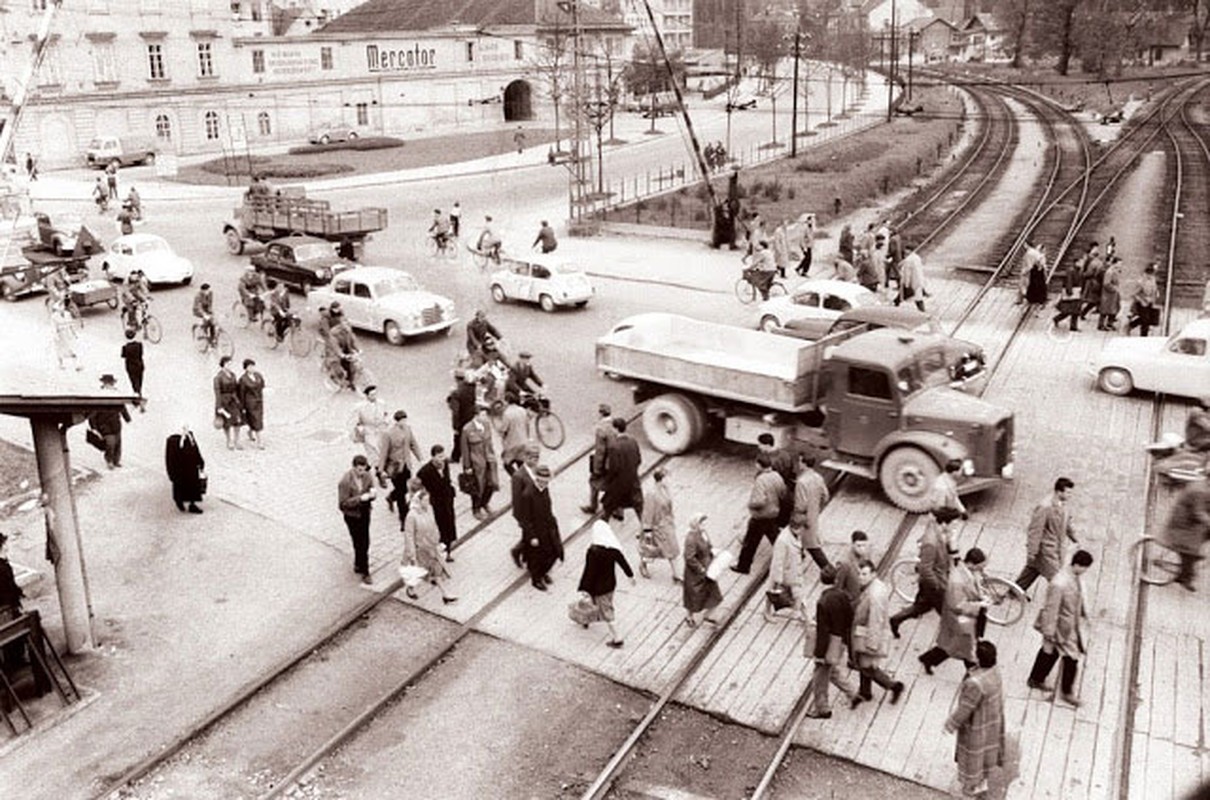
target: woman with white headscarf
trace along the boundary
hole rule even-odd
[[[602,519],[593,523],[591,531],[591,544],[587,551],[585,565],[578,589],[589,596],[596,607],[599,618],[607,624],[611,637],[607,644],[611,648],[621,648],[624,642],[618,635],[613,623],[614,619],[613,594],[616,587],[615,565],[620,567],[634,585],[634,574],[610,525]]]
[[[683,589],[683,601],[687,614],[685,622],[691,628],[697,627],[698,623],[696,616],[699,612],[707,611],[704,621],[712,624],[717,622],[709,616],[708,611],[721,604],[722,596],[718,584],[708,576],[707,572],[714,557],[714,552],[704,526],[706,514],[698,512],[690,519],[683,550],[685,566]]]

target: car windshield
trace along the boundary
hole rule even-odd
[[[375,296],[380,297],[398,293],[419,291],[420,287],[414,278],[410,275],[403,274],[379,280],[374,283],[374,290]]]
[[[582,268],[578,265],[571,263],[561,263],[563,264],[554,265],[549,268],[554,272],[563,275],[578,274],[583,272]]]
[[[333,243],[325,242],[316,242],[297,245],[293,246],[293,251],[296,262],[301,262],[336,257],[335,246]]]
[[[90,149],[103,149],[106,145],[106,141],[98,138],[94,138],[89,142],[88,147]]]
[[[165,240],[153,239],[140,242],[135,245],[134,249],[135,253],[144,254],[170,250]]]
[[[870,292],[865,292],[854,295],[852,303],[854,307],[863,307],[876,305],[880,302],[878,296]]]

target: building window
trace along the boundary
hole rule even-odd
[[[264,51],[257,49],[251,51],[252,57],[252,69],[254,74],[263,74],[265,71],[265,64]]]
[[[109,42],[93,42],[92,49],[95,83],[112,83],[117,82],[116,64],[113,44]]]
[[[212,51],[212,45],[210,41],[197,42],[197,48],[199,77],[214,77]]]
[[[208,141],[213,141],[219,139],[219,117],[216,111],[207,111],[204,116],[204,120],[205,136]]]
[[[368,104],[364,102],[356,103],[356,112],[357,124],[360,126],[365,126],[369,124]]]
[[[156,138],[167,141],[172,139],[171,121],[167,115],[160,113],[155,118],[155,130]]]
[[[466,62],[474,62],[474,42],[466,42],[465,44]]]
[[[514,40],[514,60],[523,60],[524,57],[523,52],[523,42],[519,40]]]
[[[265,111],[260,111],[257,116],[257,119],[259,134],[266,137],[271,135],[271,121],[269,113]]]
[[[48,43],[39,67],[37,84],[41,86],[58,86],[62,84],[60,50],[57,43]]]
[[[45,11],[47,7],[48,0],[32,0],[32,11]]]
[[[320,54],[322,70],[333,70],[333,56],[331,47],[321,47]]]
[[[147,47],[148,65],[149,71],[148,75],[151,80],[161,80],[166,77],[164,65],[163,52],[163,46],[158,43],[149,43]]]

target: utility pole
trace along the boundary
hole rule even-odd
[[[887,112],[886,121],[891,123],[893,112],[893,101],[897,59],[897,28],[896,1],[892,0],[891,5],[890,33],[891,37],[889,52]]]
[[[583,188],[585,180],[583,150],[584,139],[583,130],[583,112],[584,84],[582,70],[583,66],[581,58],[581,32],[578,11],[579,0],[569,0],[571,8],[573,30],[572,35],[575,108],[573,157],[575,186],[574,196],[575,200],[575,211],[572,218],[578,221],[582,213]]]
[[[907,99],[910,103],[912,99],[913,87],[913,72],[914,50],[914,43],[918,35],[918,31],[909,30],[909,56],[908,69],[907,92]]]
[[[802,32],[796,27],[794,38],[794,59],[792,89],[791,144],[791,157],[797,157],[797,118],[799,83],[799,67]]]

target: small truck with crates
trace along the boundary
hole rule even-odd
[[[387,225],[387,209],[377,207],[367,207],[346,211],[332,210],[329,201],[307,198],[304,187],[299,186],[270,189],[266,184],[258,183],[245,192],[242,204],[234,209],[233,217],[222,225],[229,253],[240,256],[249,245],[259,245],[291,235],[307,235],[335,243],[340,256],[348,260],[360,260],[366,239],[373,233],[385,229]]]
[[[1013,478],[1013,417],[1012,412],[956,389],[945,357],[948,340],[944,335],[890,329],[841,331],[814,342],[696,320],[675,314],[651,313],[625,319],[596,342],[596,364],[605,375],[634,383],[635,403],[646,403],[642,417],[645,434],[656,450],[675,454],[689,450],[717,426],[728,440],[755,444],[760,433],[770,432],[780,444],[816,453],[823,466],[876,480],[892,503],[911,512],[929,511],[933,483],[951,458],[962,462],[959,491],[967,494]]]

